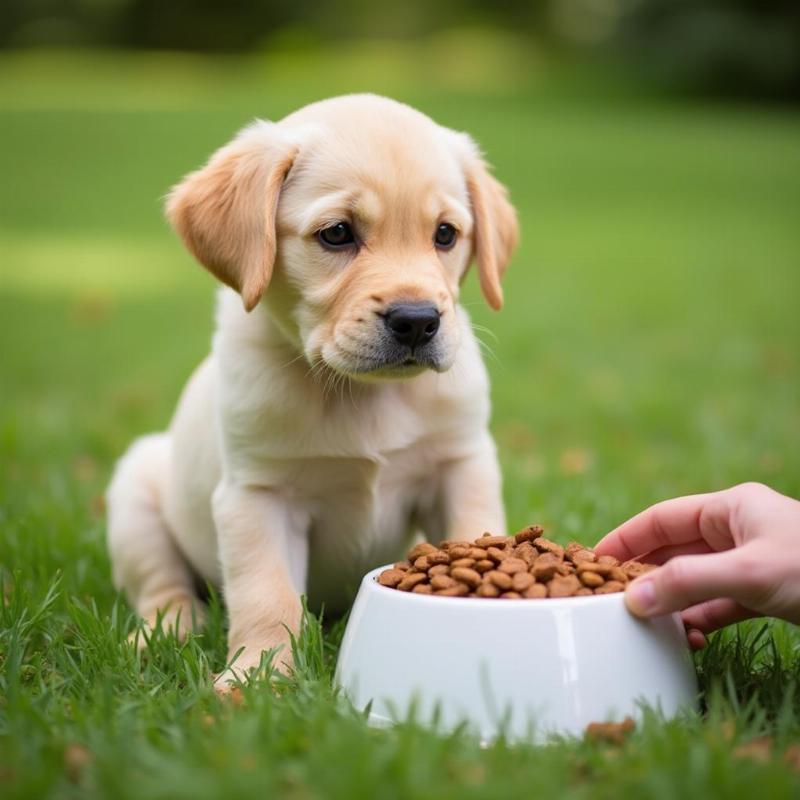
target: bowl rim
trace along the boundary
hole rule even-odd
[[[377,577],[381,572],[392,567],[392,563],[371,570],[364,575],[361,584],[367,591],[386,591],[407,599],[412,602],[427,604],[433,603],[435,607],[442,608],[442,603],[467,603],[472,607],[504,609],[503,613],[508,613],[505,609],[534,609],[556,611],[560,608],[568,607],[574,609],[576,605],[587,607],[596,607],[600,604],[612,605],[621,605],[627,609],[624,603],[625,591],[598,595],[557,598],[519,598],[528,601],[523,603],[512,602],[498,602],[498,598],[462,597],[434,596],[410,592],[403,592],[378,584]]]

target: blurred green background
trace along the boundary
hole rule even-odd
[[[509,523],[543,522],[552,536],[592,542],[621,520],[659,498],[756,479],[800,497],[800,144],[798,7],[795,3],[568,0],[533,4],[468,0],[403,4],[158,0],[6,0],[0,11],[0,606],[0,787],[14,796],[211,797],[273,779],[297,790],[290,796],[377,796],[378,786],[418,787],[392,796],[445,796],[444,789],[419,788],[435,774],[458,796],[499,796],[553,794],[573,767],[582,776],[571,797],[643,795],[706,797],[722,785],[747,798],[781,776],[771,764],[754,771],[698,728],[654,734],[622,760],[605,759],[607,795],[597,795],[579,745],[553,770],[551,749],[519,759],[496,748],[479,754],[486,793],[439,767],[456,745],[437,744],[412,730],[374,740],[357,719],[347,727],[330,699],[329,674],[286,698],[261,694],[258,707],[208,731],[204,709],[221,714],[210,693],[210,673],[224,662],[221,618],[182,650],[164,641],[140,664],[122,644],[133,620],[117,609],[105,551],[103,493],[113,462],[137,435],[166,426],[182,385],[210,345],[214,281],[187,254],[162,218],[161,199],[169,187],[255,116],[276,119],[309,101],[348,91],[388,93],[477,138],[519,210],[523,241],[506,278],[506,307],[497,315],[486,308],[470,275],[463,298],[487,350]],[[772,690],[747,711],[756,726],[780,718],[785,729],[797,731],[797,717],[780,710],[791,693],[786,668],[770,668]],[[762,692],[761,650],[738,648],[733,692]],[[66,756],[75,741],[90,745],[97,767],[82,778]],[[762,646],[797,654],[796,629],[774,627]],[[254,752],[269,769],[242,773],[241,752]],[[358,794],[357,777],[368,767],[375,780],[372,793]],[[704,685],[728,663],[711,654]],[[313,716],[324,746],[306,732]]]
[[[800,495],[800,418],[798,392],[800,265],[800,116],[791,101],[798,55],[794,4],[614,2],[478,3],[379,5],[251,2],[158,4],[141,0],[75,3],[7,4],[0,63],[0,366],[5,504],[28,509],[33,479],[65,481],[65,464],[83,476],[76,488],[86,500],[99,494],[112,462],[136,434],[165,426],[182,383],[209,346],[213,281],[183,250],[162,219],[161,200],[167,188],[255,116],[275,119],[313,99],[350,91],[376,91],[412,103],[446,125],[469,131],[482,145],[521,213],[522,244],[507,277],[507,307],[495,316],[484,307],[470,279],[465,298],[488,348],[510,520],[515,524],[538,518],[591,539],[640,506],[665,495],[758,478]],[[688,39],[678,34],[666,67],[654,37],[691,29],[703,58],[687,59]],[[770,70],[759,67],[756,53],[774,31]],[[636,69],[641,44],[654,53],[649,69]],[[746,48],[739,22],[751,19]]]

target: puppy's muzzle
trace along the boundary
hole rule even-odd
[[[440,313],[435,306],[425,303],[401,303],[389,307],[384,315],[384,325],[396,343],[409,348],[413,352],[427,344],[436,336],[440,326]]]

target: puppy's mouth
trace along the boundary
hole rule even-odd
[[[368,381],[372,379],[400,379],[414,377],[428,370],[441,373],[447,370],[451,364],[445,362],[439,348],[427,346],[413,351],[407,348],[384,347],[370,348],[361,353],[349,352],[337,352],[323,355],[327,365],[337,372],[352,378]]]
[[[419,374],[427,370],[441,372],[446,369],[436,353],[423,351],[411,354],[399,355],[388,353],[382,357],[372,357],[364,359],[350,366],[348,372],[355,377],[408,377]]]

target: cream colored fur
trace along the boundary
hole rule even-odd
[[[119,463],[108,492],[109,542],[115,581],[150,625],[159,613],[181,633],[204,613],[195,591],[196,575],[221,586],[229,614],[229,653],[245,648],[233,668],[218,678],[219,688],[258,664],[263,651],[281,647],[277,663],[291,664],[287,630],[298,630],[301,593],[335,613],[346,608],[364,570],[399,557],[418,530],[434,538],[465,538],[504,529],[499,468],[489,428],[488,378],[466,313],[458,303],[459,286],[473,257],[487,302],[495,309],[502,304],[501,278],[517,239],[516,218],[503,189],[489,173],[471,139],[439,126],[408,106],[375,96],[357,94],[312,104],[277,123],[255,122],[173,190],[166,206],[170,220],[196,258],[229,287],[220,290],[212,351],[188,383],[168,431],[138,439]],[[375,353],[385,308],[398,301],[431,302],[441,313],[434,367],[378,364]],[[319,244],[317,231],[346,219],[359,232],[360,248],[345,253],[328,251]],[[441,222],[453,223],[459,233],[455,248],[446,252],[433,246],[434,231]]]

